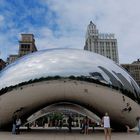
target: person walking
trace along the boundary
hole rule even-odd
[[[86,115],[84,122],[85,128],[84,134],[88,134],[89,124],[89,119]]]
[[[80,121],[81,125],[80,123],[81,126],[81,130],[80,133],[84,134],[85,130],[85,118],[82,118],[84,119]]]
[[[104,130],[105,136],[105,140],[107,140],[107,137],[109,137],[109,140],[111,140],[111,133],[110,120],[110,116],[109,118],[108,113],[105,113],[105,117],[104,115],[102,122],[103,121]]]
[[[68,124],[69,132],[73,131],[72,130],[71,128],[72,126],[72,122],[73,120],[71,116],[69,116],[68,120]]]
[[[139,136],[140,132],[140,117],[138,117],[136,118],[138,130],[137,133]]]
[[[59,129],[62,129],[63,124],[63,120],[59,120],[59,125],[58,123]]]

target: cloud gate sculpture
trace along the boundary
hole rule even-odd
[[[26,119],[31,115],[37,111],[43,108],[52,104],[62,102],[66,102],[76,104],[81,106],[85,108],[94,113],[101,118],[105,112],[109,113],[111,120],[111,126],[116,129],[123,129],[127,124],[131,128],[135,127],[136,123],[136,117],[140,115],[140,91],[139,87],[130,75],[122,68],[117,64],[110,60],[100,55],[90,52],[82,50],[70,49],[50,49],[36,52],[23,57],[5,68],[4,70],[0,72],[0,127],[2,128],[6,126],[11,123],[13,114],[18,112],[24,121]]]

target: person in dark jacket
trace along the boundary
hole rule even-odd
[[[68,120],[68,124],[69,132],[73,131],[72,130],[71,128],[72,126],[72,122],[73,120],[71,116],[69,116]]]

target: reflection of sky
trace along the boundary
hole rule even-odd
[[[0,81],[2,81],[0,84],[0,88],[12,85],[15,85],[22,82],[27,81],[38,78],[43,77],[60,75],[61,76],[68,76],[73,75],[78,76],[82,75],[89,76],[89,73],[93,72],[97,72],[101,73],[105,80],[109,82],[110,84],[110,80],[109,77],[97,66],[101,66],[105,68],[109,71],[118,79],[114,73],[111,71],[115,71],[117,73],[121,73],[130,83],[130,76],[122,69],[118,66],[112,61],[100,55],[90,52],[81,50],[71,49],[50,49],[52,50],[47,50],[39,51],[35,53],[25,56],[14,63],[5,68],[0,74]]]

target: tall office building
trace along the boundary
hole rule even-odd
[[[136,60],[138,61],[135,61],[131,64],[121,64],[122,67],[126,69],[135,80],[138,84],[140,87],[140,59]]]
[[[19,57],[22,57],[24,55],[37,51],[37,49],[35,43],[34,35],[32,34],[21,34],[21,40],[19,42]]]
[[[85,44],[84,49],[85,50],[91,51],[102,55],[110,59],[111,59],[117,63],[119,63],[118,53],[117,40],[114,35],[115,34],[107,34],[99,33],[98,29],[97,29],[95,24],[91,21],[90,22],[90,23],[87,28]]]
[[[7,59],[7,65],[10,64],[16,60],[20,57],[21,57],[27,54],[32,53],[36,51],[37,51],[37,49],[35,43],[34,35],[32,34],[21,34],[21,40],[19,42],[19,49],[18,54],[14,54],[10,55],[9,56]]]

